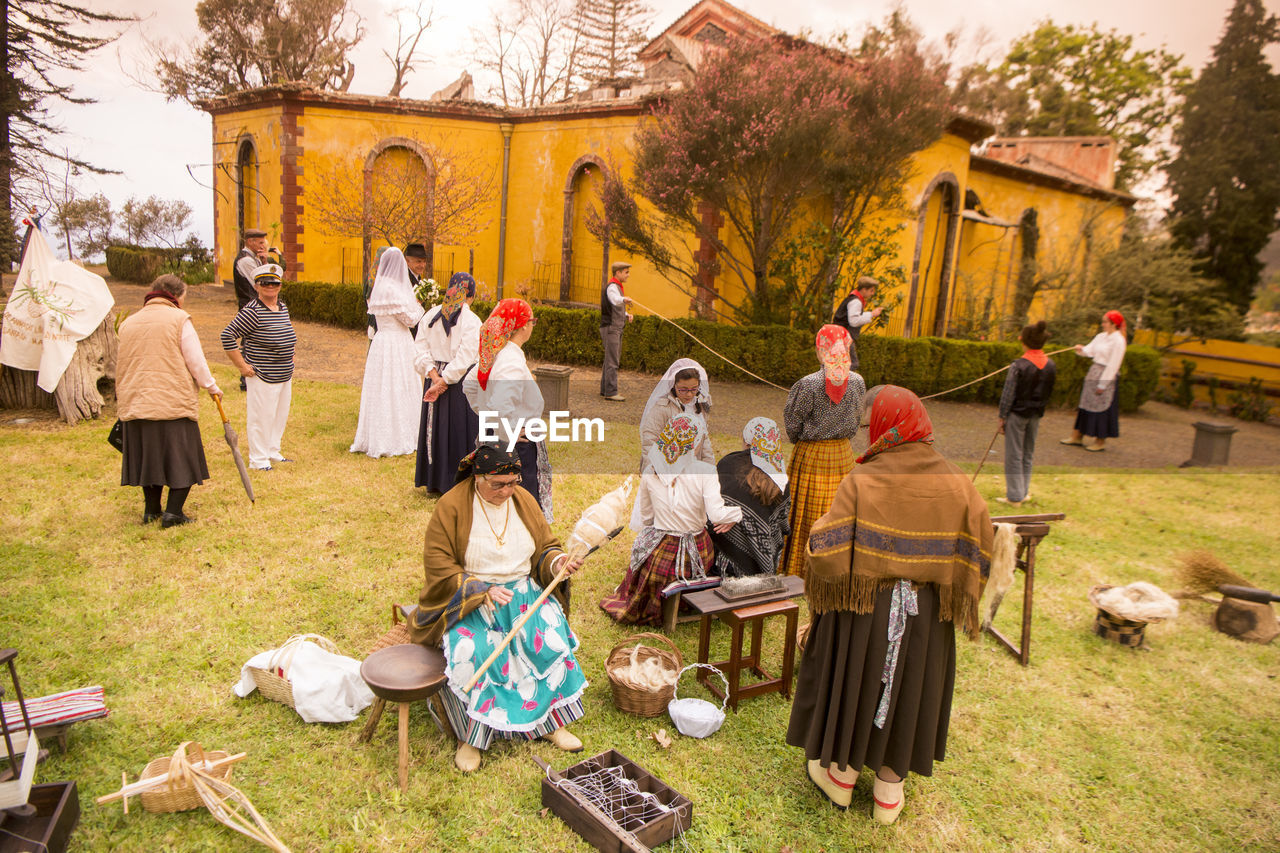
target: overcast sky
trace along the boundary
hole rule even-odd
[[[87,0],[89,7],[142,17],[116,44],[93,56],[86,72],[69,79],[78,93],[96,98],[96,105],[59,107],[54,118],[68,131],[56,144],[98,165],[121,171],[122,175],[84,177],[83,190],[104,192],[116,206],[132,195],[184,199],[193,207],[195,229],[207,246],[212,242],[210,117],[182,103],[169,103],[131,78],[148,76],[144,42],[191,43],[198,35],[193,0]],[[966,0],[911,0],[902,4],[927,36],[936,38],[959,28],[969,37],[984,29],[994,52],[1048,17],[1060,24],[1098,25],[1133,35],[1141,48],[1162,47],[1184,56],[1185,63],[1198,70],[1209,60],[1232,0]],[[431,57],[408,78],[404,97],[425,98],[475,66],[469,57],[470,29],[487,19],[497,0],[472,3],[436,3],[435,24],[424,38],[419,54]],[[845,30],[856,33],[868,22],[881,20],[896,5],[890,0],[810,0],[805,4],[782,0],[744,0],[736,5],[784,31],[824,34]],[[385,95],[391,83],[390,63],[380,54],[383,48],[393,49],[396,28],[390,11],[410,0],[352,0],[365,19],[367,34],[353,57],[357,67],[351,92]],[[694,4],[694,0],[650,0],[656,11],[650,33],[656,35]]]

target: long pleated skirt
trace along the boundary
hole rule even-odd
[[[192,419],[180,418],[172,420],[131,420],[122,422],[123,440],[121,478],[121,486],[167,486],[171,488],[185,488],[201,483],[210,477],[198,424]]]
[[[804,750],[806,759],[841,768],[878,770],[886,765],[904,779],[908,772],[931,776],[934,761],[944,760],[955,674],[955,636],[953,624],[938,621],[938,594],[934,586],[917,587],[919,616],[908,616],[894,676],[887,718],[882,729],[873,724],[881,695],[892,589],[881,590],[872,614],[835,611],[814,616],[799,671],[786,742]]]
[[[830,509],[840,483],[855,465],[855,456],[848,438],[819,441],[801,441],[796,444],[788,468],[791,498],[790,530],[779,572],[804,577],[807,570],[807,549],[810,530],[813,524]]]
[[[425,487],[430,491],[444,493],[453,487],[459,461],[475,449],[478,432],[478,416],[469,406],[461,388],[461,382],[449,386],[435,402],[422,402],[415,469],[415,487]],[[429,380],[424,383],[424,393],[430,386]]]

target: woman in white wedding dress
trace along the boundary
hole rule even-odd
[[[425,314],[416,299],[410,282],[408,267],[401,251],[394,247],[386,250],[381,257],[367,309],[377,320],[377,331],[369,348],[363,380],[358,426],[350,452],[363,452],[372,457],[404,455],[416,452],[422,391],[420,379],[414,368],[414,342],[410,330]]]

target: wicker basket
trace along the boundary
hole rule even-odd
[[[1089,599],[1097,609],[1092,631],[1095,635],[1129,648],[1140,648],[1144,646],[1145,638],[1145,627],[1149,624],[1165,621],[1159,618],[1146,621],[1130,620],[1117,616],[1097,605],[1097,596],[1113,587],[1109,585],[1097,585],[1090,590]]]
[[[669,685],[657,691],[635,685],[617,676],[615,670],[630,667],[632,649],[639,642],[650,640],[660,641],[669,648],[664,649],[642,644],[636,657],[638,662],[643,662],[651,658],[659,658],[665,667],[677,672],[684,668],[682,655],[677,647],[667,637],[656,633],[646,632],[633,635],[618,643],[611,652],[606,662],[605,668],[611,687],[614,704],[619,710],[645,717],[655,717],[664,713],[675,692],[675,685]]]
[[[401,620],[402,612],[401,605],[391,604],[391,628],[377,640],[369,652],[370,654],[395,645],[406,644],[413,642],[410,636],[408,623]]]
[[[193,786],[188,782],[178,784],[170,782],[141,793],[140,797],[144,809],[153,813],[172,813],[203,807],[204,803]],[[167,773],[172,759],[168,756],[152,759],[141,773],[140,781]],[[203,759],[212,762],[227,758],[229,754],[225,751],[203,751],[198,744],[192,743],[191,747],[196,754],[192,758],[193,763]],[[212,776],[229,782],[234,765],[226,764],[209,771]]]
[[[338,653],[336,646],[329,640],[319,635],[312,634],[292,635],[273,655],[266,669],[247,667],[257,687],[265,697],[296,709],[291,683],[288,679],[288,672],[295,654],[304,641],[311,641],[326,651],[334,654]]]

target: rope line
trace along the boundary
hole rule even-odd
[[[765,384],[783,391],[789,391],[790,389],[772,382],[754,373],[730,359],[707,344],[689,331],[650,307],[632,298],[633,304],[644,309],[659,319],[671,325],[707,350],[735,368]],[[919,397],[923,401],[950,394],[998,375],[1011,368],[1010,364],[956,387],[925,396]],[[1045,354],[1050,356],[1072,351],[1071,346]]]
[[[672,326],[727,363],[763,383],[783,391],[789,391],[790,389],[776,384],[750,371],[728,358],[682,327],[653,309],[632,298],[632,302]]]

